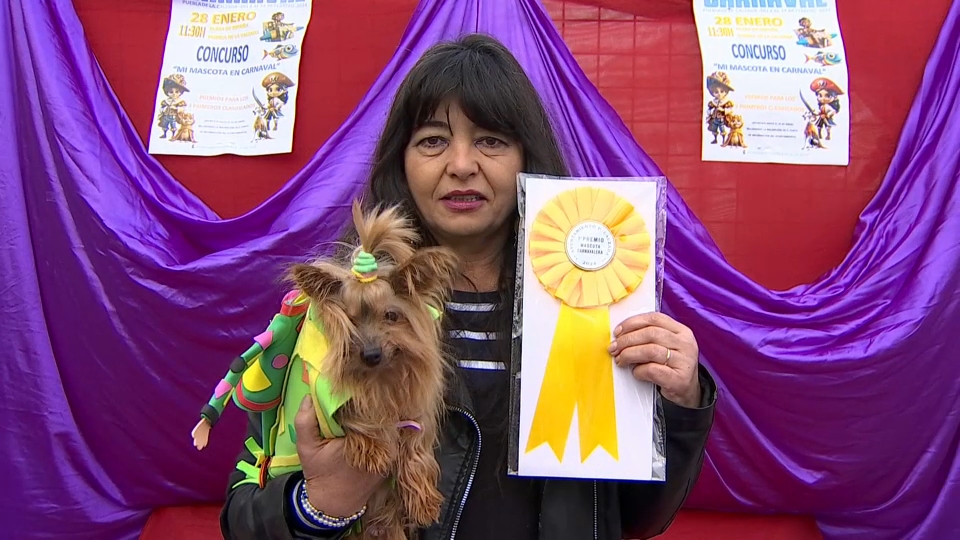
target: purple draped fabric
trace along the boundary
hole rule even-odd
[[[282,289],[277,279],[282,267],[330,241],[364,179],[378,132],[399,80],[428,46],[466,31],[491,32],[514,51],[545,98],[575,171],[592,175],[661,174],[579,68],[537,0],[426,0],[418,7],[394,57],[351,116],[302,171],[259,207],[238,219],[223,220],[179,184],[146,151],[99,68],[69,0],[0,2],[0,79],[19,83],[0,95],[0,123],[6,135],[0,149],[1,336],[11,349],[0,365],[4,388],[0,401],[6,477],[0,495],[0,524],[5,538],[135,538],[153,507],[220,500],[242,440],[243,415],[232,407],[202,454],[191,446],[189,433],[215,382],[277,309]],[[670,189],[665,309],[694,330],[722,393],[715,426],[703,474],[718,479],[698,497],[700,506],[710,506],[711,495],[735,502],[734,510],[815,513],[828,539],[960,538],[960,352],[960,101],[960,3],[953,4],[885,180],[860,219],[852,249],[843,262],[816,282],[784,291],[767,291],[731,268],[675,190]]]

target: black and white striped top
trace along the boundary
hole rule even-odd
[[[501,537],[519,540],[536,539],[538,535],[539,513],[539,494],[538,483],[525,478],[506,476],[506,453],[509,406],[509,374],[507,370],[509,359],[501,357],[505,350],[498,345],[498,327],[503,308],[512,311],[513,305],[501,306],[498,292],[474,293],[454,291],[444,313],[448,341],[459,363],[460,371],[470,395],[483,438],[479,461],[470,495],[464,508],[458,532],[458,539],[475,540]]]
[[[461,375],[469,391],[477,418],[482,428],[487,427],[492,428],[498,421],[502,423],[507,410],[509,380],[507,370],[509,358],[502,358],[503,350],[498,343],[498,327],[502,313],[498,292],[478,293],[454,291],[444,313],[447,338],[460,368]],[[506,306],[509,311],[513,306]]]
[[[499,304],[499,294],[495,292],[487,293],[474,293],[454,291],[450,300],[446,305],[446,313],[449,342],[458,354],[459,366],[466,370],[501,371],[507,369],[503,358],[497,358],[496,341],[498,337],[497,324],[501,312]]]

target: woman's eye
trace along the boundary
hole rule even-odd
[[[478,141],[481,146],[488,148],[498,148],[505,145],[506,143],[499,139],[495,137],[490,136],[488,137],[483,137]]]
[[[442,146],[444,143],[443,137],[433,136],[431,137],[426,137],[420,141],[419,145],[428,148],[436,148]]]
[[[384,319],[388,322],[393,323],[399,321],[399,313],[393,310],[389,310],[384,313]]]

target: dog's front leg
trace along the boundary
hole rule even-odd
[[[404,430],[400,437],[400,453],[397,464],[398,472],[397,485],[403,506],[408,516],[417,526],[426,527],[439,520],[443,497],[437,487],[440,474],[440,469],[434,454],[432,442],[436,439],[426,431]]]
[[[369,432],[351,429],[345,425],[344,455],[347,463],[357,469],[386,477],[394,467],[396,461],[398,444],[396,433],[386,430],[377,430]]]
[[[367,511],[363,518],[363,540],[407,540],[404,512],[395,487],[390,482],[384,482],[369,500]]]

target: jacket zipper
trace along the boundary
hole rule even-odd
[[[451,530],[450,540],[455,539],[462,512],[471,488],[479,461],[479,454],[481,450],[482,442],[482,435],[478,423],[472,415],[464,409],[455,407],[454,410],[458,411],[468,418],[475,428],[477,435],[477,448],[468,480],[462,497],[461,498],[455,521]]]
[[[598,511],[597,488],[597,481],[593,481],[593,489],[594,493],[593,500],[594,536],[594,540],[598,540]]]

